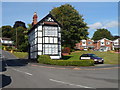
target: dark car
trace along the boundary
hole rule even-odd
[[[96,54],[83,54],[80,56],[80,60],[82,60],[93,59],[95,63],[99,63],[103,64],[104,63],[104,59],[95,55]]]

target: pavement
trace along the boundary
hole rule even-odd
[[[24,59],[19,59],[10,53],[5,51],[3,51],[3,56],[4,54],[5,59],[3,59],[0,63],[2,63],[2,70],[0,74],[0,75],[2,78],[2,84],[0,84],[1,88],[5,88],[3,90],[6,88],[75,88],[88,89],[107,88],[111,88],[114,90],[118,90],[114,88],[118,88],[118,83],[120,80],[118,77],[118,70],[120,67],[119,65],[97,64],[99,65],[88,67],[79,67],[71,66],[67,67],[63,66],[49,65],[34,63],[28,61],[30,60]]]

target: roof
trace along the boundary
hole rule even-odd
[[[0,39],[5,40],[12,41],[11,38],[7,38],[3,37]]]
[[[41,23],[52,25],[60,25],[58,26],[62,27],[60,23],[50,14],[49,14],[42,19],[36,24],[28,31],[28,34],[34,29]],[[45,21],[45,20],[47,17],[51,17],[54,21],[54,22],[49,21]]]
[[[118,40],[119,42],[120,38],[113,40],[113,42],[117,40]]]
[[[113,41],[106,38],[104,38],[97,41],[97,42],[104,39],[108,40],[112,42]]]

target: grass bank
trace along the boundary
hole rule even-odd
[[[13,52],[14,55],[19,58],[26,58],[28,55],[28,53],[26,52]]]
[[[104,59],[105,60],[104,63],[107,64],[118,64],[118,61],[120,57],[120,54],[111,52],[107,51],[109,52],[105,52],[93,51],[78,51],[76,52],[72,52],[71,55],[67,55],[62,58],[65,60],[79,60],[79,58],[82,54],[91,53],[95,54],[100,57]]]

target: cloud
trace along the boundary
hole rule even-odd
[[[105,23],[97,22],[93,24],[87,26],[91,29],[93,29],[106,28],[118,27],[118,22],[116,21],[110,21],[108,22],[103,22]]]
[[[87,26],[91,29],[97,29],[102,27],[103,26],[102,23],[98,22],[95,23]]]
[[[117,27],[118,26],[118,22],[116,21],[112,21],[108,23],[106,23],[104,27],[109,28],[113,27]]]

